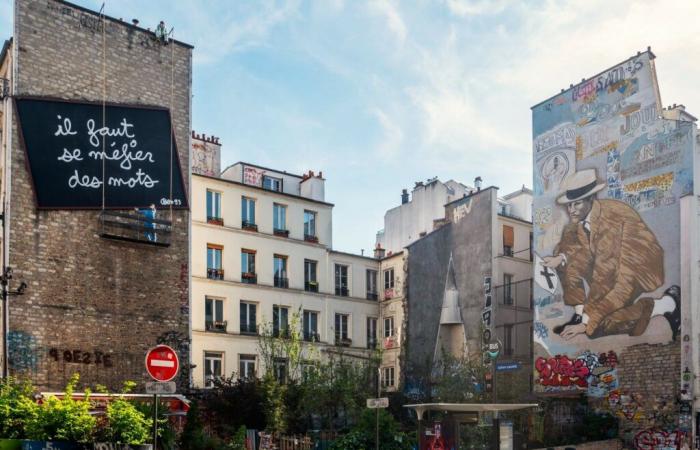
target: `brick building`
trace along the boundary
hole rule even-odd
[[[187,205],[191,112],[192,46],[168,39],[159,40],[152,31],[58,0],[23,0],[14,2],[14,31],[0,55],[0,77],[3,81],[0,133],[2,137],[2,200],[4,217],[3,266],[12,268],[11,293],[23,281],[28,284],[24,295],[9,295],[8,363],[10,375],[28,376],[40,389],[61,389],[72,373],[79,372],[84,385],[99,383],[116,389],[124,380],[145,381],[144,355],[148,348],[164,342],[178,349],[181,361],[189,361],[189,213]],[[134,138],[120,159],[123,169],[140,167],[137,172],[113,172],[104,145],[120,145],[118,133],[90,133],[90,118],[85,137],[103,143],[101,157],[98,149],[89,153],[95,161],[89,167],[86,153],[72,161],[76,178],[59,178],[71,158],[61,157],[61,148],[41,144],[34,133],[26,132],[39,121],[25,110],[28,97],[50,99],[47,108],[89,115],[101,108],[103,125],[115,130],[121,119],[122,135]],[[51,144],[56,137],[79,138],[84,121],[73,126],[41,137]],[[151,202],[159,205],[154,219],[143,210],[135,212],[134,207],[147,208]],[[57,164],[58,171],[40,172],[36,164]],[[189,371],[187,367],[178,375],[181,386],[189,384]],[[46,199],[68,191],[59,207]],[[163,129],[151,129],[151,117],[162,118]],[[78,170],[93,170],[92,182],[84,183],[86,175],[78,175]],[[155,201],[153,187],[167,193]],[[148,121],[129,118],[142,113]]]

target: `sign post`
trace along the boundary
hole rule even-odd
[[[159,345],[147,351],[145,362],[147,372],[157,383],[147,383],[146,388],[148,393],[153,393],[153,449],[156,450],[158,426],[157,424],[158,402],[158,393],[175,393],[175,383],[169,383],[177,375],[179,368],[179,360],[176,352],[170,347],[166,345]]]

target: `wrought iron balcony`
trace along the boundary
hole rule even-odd
[[[100,223],[100,237],[108,239],[127,241],[166,247],[171,245],[171,240],[172,222],[167,220],[152,218],[148,218],[142,213],[111,210],[106,210],[101,212],[99,217]]]
[[[312,331],[306,331],[303,333],[303,337],[304,341],[311,342],[320,342],[320,336],[318,332]]]
[[[274,286],[278,288],[287,288],[289,287],[288,282],[288,278],[275,276],[274,279]]]
[[[242,229],[249,231],[258,231],[258,227],[254,222],[245,220],[242,220],[242,224],[241,225]]]
[[[205,323],[205,327],[206,331],[214,332],[218,332],[225,333],[227,330],[227,321],[208,321]]]
[[[335,294],[336,296],[347,297],[349,296],[349,291],[347,287],[343,286],[336,286],[335,289]]]
[[[241,275],[241,281],[242,283],[251,284],[257,284],[257,276],[255,273],[247,272],[242,272]]]
[[[214,216],[207,216],[207,223],[216,225],[223,226],[224,224],[223,218]]]
[[[273,231],[273,234],[277,236],[284,237],[288,237],[289,235],[289,230],[283,229],[279,229],[275,228]]]
[[[318,293],[319,291],[319,286],[317,281],[305,281],[305,291],[310,292]]]
[[[217,280],[223,280],[224,278],[224,270],[222,269],[212,268],[208,268],[207,271],[207,278]]]
[[[377,301],[378,299],[378,294],[375,292],[367,292],[366,297],[369,300]]]
[[[347,337],[342,337],[336,336],[335,342],[336,346],[349,347],[352,345],[352,339],[351,339]]]
[[[308,242],[317,243],[319,242],[319,240],[317,236],[315,235],[304,234],[304,240]]]
[[[256,324],[249,324],[241,323],[240,326],[240,333],[243,334],[257,335],[258,331],[257,326]]]

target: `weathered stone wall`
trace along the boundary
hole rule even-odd
[[[61,389],[72,373],[79,372],[85,384],[101,383],[116,388],[125,380],[144,381],[147,377],[144,366],[145,351],[160,341],[175,346],[180,352],[181,363],[189,362],[188,211],[173,210],[172,246],[163,248],[145,244],[111,241],[99,237],[99,211],[38,211],[35,206],[33,187],[20,140],[15,138],[12,144],[9,259],[15,273],[14,283],[24,280],[30,285],[25,296],[12,296],[10,311],[10,365],[12,373],[29,375],[41,389]],[[103,96],[102,43],[101,21],[98,14],[55,0],[23,0],[15,2],[16,18],[17,73],[15,95],[43,96],[82,101],[101,101]],[[119,21],[107,18],[105,27],[106,55],[106,101],[115,103],[156,105],[170,108],[181,167],[188,174],[192,48],[178,43],[165,46],[156,41],[153,34]],[[160,210],[159,218],[170,219],[170,211]],[[187,383],[188,373],[185,369],[180,376],[180,383]],[[15,116],[13,135],[19,136]],[[185,186],[189,190],[189,178],[185,176]]]

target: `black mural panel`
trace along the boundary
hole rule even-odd
[[[37,207],[47,209],[132,208],[154,204],[159,207],[187,208],[187,203],[182,174],[172,132],[169,111],[161,109],[108,105],[104,108],[104,126],[102,105],[31,98],[17,98],[16,103],[22,136],[36,193]]]

